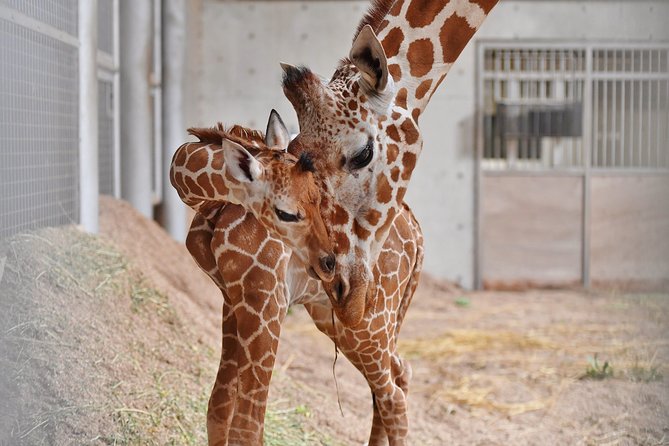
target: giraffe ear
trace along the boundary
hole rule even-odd
[[[288,131],[279,114],[273,109],[270,114],[265,135],[265,142],[268,147],[276,147],[286,152],[290,140],[290,136]]]
[[[371,90],[378,92],[384,91],[388,82],[388,72],[387,59],[383,48],[371,27],[366,24],[358,34],[354,41],[350,52],[349,57],[352,62],[360,71],[364,81]]]
[[[222,144],[225,166],[225,168],[230,175],[239,182],[246,183],[254,182],[260,178],[263,172],[263,165],[256,159],[242,146],[224,138]]]

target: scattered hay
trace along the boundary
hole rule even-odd
[[[0,444],[30,445],[35,444],[206,445],[206,407],[218,364],[216,352],[202,341],[181,318],[167,294],[159,290],[112,244],[71,227],[42,230],[13,237],[0,247],[0,258],[7,259],[0,285]],[[271,408],[268,414],[268,444],[316,444],[321,437],[303,425],[309,412],[298,408]]]
[[[399,346],[400,352],[408,357],[420,357],[435,360],[441,360],[453,356],[457,356],[469,352],[488,350],[514,350],[553,349],[557,348],[555,344],[547,340],[534,335],[518,333],[507,331],[471,330],[449,330],[437,338],[400,341]]]
[[[436,337],[400,341],[398,348],[408,359],[417,358],[431,362],[441,376],[458,376],[455,381],[447,379],[411,390],[430,395],[432,404],[441,403],[448,406],[456,404],[473,409],[482,409],[513,416],[533,411],[549,409],[568,385],[581,378],[600,379],[617,377],[646,382],[660,379],[667,365],[657,363],[655,354],[650,360],[642,360],[637,356],[645,349],[666,345],[666,341],[640,342],[620,342],[618,335],[628,337],[633,330],[631,324],[607,325],[600,324],[580,325],[553,324],[542,330],[520,333],[506,330],[483,330],[469,329],[449,330]],[[448,371],[457,366],[477,370],[464,377]],[[602,364],[597,358],[601,353],[615,360],[616,370],[614,374],[610,359]],[[504,389],[515,388],[513,395],[504,394]],[[637,355],[633,361],[629,357],[632,351]]]

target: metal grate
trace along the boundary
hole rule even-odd
[[[577,48],[527,48],[505,49],[486,49],[483,62],[484,102],[484,160],[488,169],[516,169],[555,168],[581,166],[583,157],[582,122],[583,86],[585,74],[585,51]]]
[[[592,166],[596,168],[618,168],[669,169],[669,148],[667,144],[669,140],[669,72],[668,68],[669,48],[654,48],[652,49],[594,49],[593,56],[593,138]]]
[[[78,67],[78,49],[72,45],[13,23],[5,18],[0,19],[0,145],[0,237],[5,237],[20,231],[44,226],[77,222],[79,217],[78,126],[79,108]],[[58,17],[66,24],[76,24],[76,2],[65,1],[61,2],[45,2],[54,10],[40,11],[34,2],[19,2],[22,10],[37,17]],[[61,9],[71,6],[66,15]]]
[[[483,128],[483,168],[488,170],[581,169],[588,167],[603,169],[620,168],[669,169],[669,47],[655,46],[618,48],[575,44],[561,47],[542,44],[521,44],[514,47],[490,46],[484,49],[481,65]]]
[[[107,80],[98,80],[98,107],[99,163],[99,190],[100,194],[109,195],[115,195],[116,162],[115,161],[115,140],[114,117],[114,101],[113,92],[114,86],[113,81]]]
[[[72,36],[78,36],[78,0],[0,0],[0,4],[5,5],[21,13],[38,21],[51,26]]]

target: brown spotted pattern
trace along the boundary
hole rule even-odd
[[[322,193],[322,213],[338,257],[337,270],[362,271],[348,276],[351,292],[342,300],[337,299],[330,284],[322,284],[308,276],[304,268],[281,239],[271,236],[268,228],[238,205],[202,205],[189,234],[188,247],[199,264],[220,287],[225,298],[221,364],[210,402],[208,417],[210,444],[261,444],[266,398],[282,320],[289,303],[303,303],[321,331],[327,334],[367,379],[375,401],[369,445],[405,445],[408,429],[406,398],[411,372],[409,364],[397,355],[396,344],[401,323],[413,295],[422,260],[422,239],[419,226],[402,200],[423,145],[417,120],[452,64],[496,2],[484,0],[377,0],[357,30],[368,24],[375,30],[388,59],[389,92],[369,92],[360,86],[358,69],[345,59],[326,85],[314,74],[294,73],[283,89],[297,112],[301,132],[288,149],[295,156],[307,151],[313,156],[316,180]],[[375,152],[372,162],[365,169],[353,170],[350,164],[371,141]],[[200,179],[181,173],[177,180],[186,190],[201,188],[206,199],[217,186],[204,188]]]
[[[358,28],[359,34],[367,24],[374,30],[387,59],[388,88],[383,91],[374,91],[374,77],[382,79],[383,70],[378,70],[372,53],[366,65],[356,61],[368,81],[359,84],[361,74],[351,61],[345,58],[326,84],[307,69],[288,70],[284,82],[284,92],[294,107],[300,124],[300,133],[288,149],[296,155],[306,150],[313,155],[318,178],[327,197],[323,215],[333,237],[338,261],[338,277],[344,278],[324,285],[333,308],[343,328],[355,327],[373,304],[368,291],[370,286],[390,291],[395,285],[385,280],[377,281],[373,271],[394,224],[401,214],[404,196],[422,148],[422,139],[418,124],[419,117],[456,58],[481,24],[494,2],[459,0],[377,0]],[[393,445],[406,444],[405,424],[406,408],[391,394],[374,392],[375,408],[370,444],[382,444],[386,441]],[[364,169],[356,169],[350,164],[371,140],[376,154],[374,160]],[[384,267],[403,273],[406,265],[390,261]],[[347,294],[337,295],[337,284],[347,283]],[[366,109],[364,116],[350,104],[355,101]],[[356,45],[369,36],[366,30],[363,39],[356,40]],[[362,363],[379,358],[367,357]]]
[[[398,356],[395,350],[397,332],[415,288],[422,265],[422,237],[419,226],[408,208],[403,209],[402,218],[392,219],[394,224],[374,272],[374,282],[379,284],[369,290],[369,301],[375,303],[367,307],[360,323],[346,328],[337,320],[333,328],[331,324],[332,307],[319,281],[309,277],[286,243],[247,209],[239,205],[217,201],[216,205],[198,206],[186,242],[189,251],[198,264],[220,288],[224,298],[221,361],[209,402],[207,417],[209,445],[243,444],[260,445],[262,441],[267,395],[280,334],[281,323],[290,304],[305,303],[319,328],[340,344],[341,350],[367,378],[378,397],[378,407],[375,413],[376,429],[385,422],[391,435],[406,436],[406,389],[410,372],[408,364]],[[207,169],[201,162],[189,163],[190,155],[204,150],[213,165],[215,146],[193,143],[178,150],[174,158],[173,177],[201,176],[200,172],[188,172],[185,166]],[[211,200],[215,198],[206,193],[188,190],[189,195],[182,195],[191,204],[195,198]],[[335,218],[343,224],[349,216],[342,207],[334,205]],[[377,210],[370,210],[364,218],[373,225],[383,217]],[[355,224],[354,229],[365,237],[371,236],[364,227]],[[333,238],[341,237],[348,244],[348,237],[341,232]],[[399,418],[403,420],[400,424],[387,422]],[[330,330],[325,329],[323,322],[330,321]],[[380,435],[385,436],[387,431],[381,428]]]

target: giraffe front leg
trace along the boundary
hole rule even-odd
[[[364,376],[372,392],[374,414],[368,446],[397,445],[405,445],[408,432],[407,404],[404,390],[408,385],[410,374],[404,363],[391,349],[389,330],[374,330],[371,326],[375,318],[363,321],[356,329],[346,328],[337,320],[332,323],[331,306],[315,303],[305,303],[305,307],[319,329],[333,340],[344,355]]]
[[[281,323],[286,314],[287,306],[282,303],[284,299],[273,296],[251,297],[245,296],[244,301],[239,304],[235,310],[238,326],[237,338],[239,342],[236,361],[238,367],[236,404],[229,437],[229,446],[263,445],[263,441],[265,413],[269,388],[279,342]]]
[[[212,446],[226,446],[228,442],[228,436],[234,413],[236,400],[238,379],[237,362],[237,354],[239,347],[237,336],[237,323],[235,314],[226,299],[223,305],[222,344],[221,358],[215,383],[210,396],[207,414],[207,422],[208,444]]]
[[[394,383],[403,391],[405,398],[408,397],[408,389],[412,374],[412,370],[410,364],[406,360],[395,354],[392,359],[392,366],[391,370]],[[372,426],[368,446],[384,446],[388,444],[388,437],[377,404],[374,392],[372,392],[373,408],[373,415]]]

